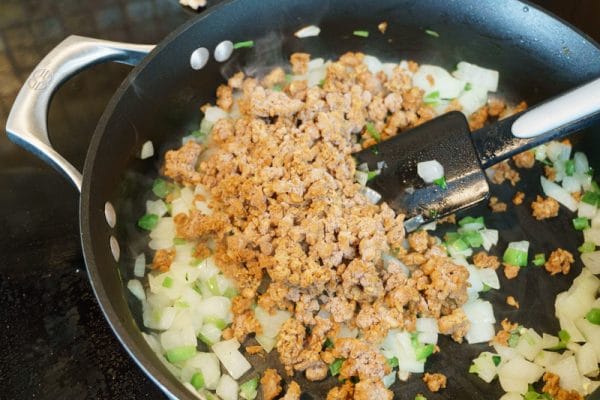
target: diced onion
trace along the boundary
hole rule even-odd
[[[381,194],[380,194],[374,190],[368,187],[364,187],[360,190],[365,196],[369,202],[373,204],[377,204],[381,199],[382,198]]]
[[[600,251],[590,252],[581,254],[581,259],[584,265],[594,274],[600,274]]]
[[[211,390],[216,389],[221,375],[221,371],[219,363],[219,360],[214,353],[199,352],[192,358],[186,361],[185,366],[193,370],[200,371],[204,378],[205,388]]]
[[[140,253],[136,258],[135,260],[134,267],[134,271],[133,271],[135,276],[140,278],[144,277],[145,273],[146,266],[145,255],[144,253]]]
[[[320,33],[320,28],[314,25],[311,25],[304,27],[295,32],[294,35],[299,38],[304,38],[318,36]]]
[[[146,300],[146,297],[144,289],[141,282],[140,281],[136,279],[128,280],[127,287],[133,295],[137,298],[142,301]]]
[[[440,99],[452,99],[458,96],[464,88],[464,83],[455,78],[447,71],[445,69],[438,66],[430,65],[421,65],[417,72],[412,77],[413,85],[424,90],[426,96],[429,94],[437,91]]]
[[[461,111],[467,116],[469,116],[480,108],[487,104],[488,98],[487,91],[483,88],[473,86],[471,90],[463,92],[458,98],[458,101],[461,106]]]
[[[238,392],[239,386],[237,382],[230,376],[226,374],[222,375],[216,388],[216,394],[223,400],[238,400]]]
[[[276,310],[274,314],[270,314],[261,307],[257,306],[254,310],[255,316],[262,328],[262,335],[272,338],[276,337],[281,327],[291,316],[289,312],[281,310]]]
[[[417,165],[417,174],[427,183],[431,183],[440,178],[444,177],[444,169],[442,165],[436,160],[428,160],[430,161],[419,162]]]
[[[575,390],[580,392],[583,391],[581,377],[578,370],[576,361],[574,356],[570,356],[562,359],[557,363],[547,367],[547,371],[559,376],[560,380],[560,386],[567,390]]]
[[[160,339],[161,346],[167,351],[171,349],[188,346],[193,346],[194,348],[197,344],[196,336],[193,327],[189,326],[180,329],[170,329],[164,332],[159,335]]]
[[[577,203],[570,193],[556,183],[550,181],[542,176],[540,178],[543,191],[548,196],[553,198],[561,204],[566,207],[571,211],[577,211]]]
[[[154,214],[160,217],[164,216],[167,212],[168,210],[163,200],[159,199],[158,199],[154,201],[150,200],[146,201],[146,213],[149,214]]]
[[[140,156],[141,159],[146,159],[152,157],[154,154],[154,149],[152,141],[146,141],[142,146]]]
[[[498,374],[501,386],[505,391],[510,392],[525,393],[528,389],[528,385],[538,380],[542,375],[545,370],[541,367],[520,357],[516,357],[501,365],[498,369]]]
[[[251,368],[251,365],[243,355],[238,350],[241,344],[235,339],[231,339],[217,343],[212,346],[212,350],[232,377],[234,379],[238,379]]]
[[[572,146],[568,144],[561,142],[556,141],[552,141],[546,144],[546,152],[548,159],[554,163],[558,161],[567,161],[570,157]]]
[[[222,109],[218,107],[207,107],[205,111],[205,115],[204,118],[208,123],[213,124],[219,120],[223,118],[226,118],[228,114]]]
[[[457,64],[457,70],[452,73],[453,76],[464,82],[468,82],[474,86],[479,87],[487,91],[496,92],[498,87],[499,77],[499,73],[498,71],[485,68],[463,61],[462,61]]]

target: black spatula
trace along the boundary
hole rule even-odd
[[[455,212],[485,200],[489,194],[489,185],[484,170],[518,153],[586,127],[600,118],[600,78],[589,83],[530,109],[502,120],[471,133],[466,119],[461,112],[450,112],[394,137],[377,145],[377,151],[370,147],[354,154],[358,165],[366,162],[370,170],[375,170],[384,161],[384,167],[379,175],[368,182],[368,186],[379,193],[391,207],[406,214],[405,228],[410,231],[435,218]],[[436,184],[426,184],[417,174],[417,163],[436,159],[444,168],[446,186],[445,190]]]

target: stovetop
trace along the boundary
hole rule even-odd
[[[88,281],[81,251],[78,221],[78,194],[63,177],[35,157],[8,141],[3,132],[9,109],[22,83],[39,60],[62,39],[71,34],[139,43],[156,43],[194,14],[179,7],[176,0],[0,0],[0,393],[0,399],[164,399],[163,395],[142,373],[114,337],[97,304]],[[106,103],[129,71],[129,67],[113,64],[95,66],[70,80],[58,92],[50,105],[49,130],[53,144],[78,168],[82,167],[88,142]],[[537,0],[540,4],[575,24],[599,41],[600,27],[596,22],[600,14],[600,3],[595,0]]]

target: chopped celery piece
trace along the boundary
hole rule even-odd
[[[523,267],[527,265],[527,251],[522,251],[514,248],[508,247],[503,256],[503,261],[506,263],[511,265]]]
[[[204,387],[205,383],[203,374],[200,372],[196,372],[192,377],[190,382],[194,388],[198,390]]]
[[[230,298],[230,299],[238,295],[238,293],[236,289],[232,287],[228,287],[223,294],[223,296]]]
[[[600,195],[597,192],[593,191],[588,191],[584,193],[585,194],[581,197],[581,201],[588,204],[594,205],[598,205],[600,199]]]
[[[220,318],[212,317],[205,317],[203,322],[215,324],[214,325],[219,329],[222,330],[226,328],[228,324],[226,321]]]
[[[480,232],[474,231],[468,231],[461,234],[461,239],[465,242],[472,248],[481,247],[483,243],[483,237],[482,237]]]
[[[545,256],[543,253],[539,253],[534,255],[533,264],[536,266],[541,266],[545,264],[546,260]]]
[[[437,105],[440,97],[440,95],[439,91],[433,91],[423,97],[423,101],[425,104],[432,105]]]
[[[165,277],[162,283],[162,286],[166,288],[171,288],[173,285],[173,280],[170,276],[166,276],[168,277]]]
[[[181,347],[174,348],[166,352],[166,357],[169,362],[174,363],[185,361],[193,357],[196,353],[196,346],[183,346]]]
[[[181,238],[174,238],[173,240],[173,244],[176,245],[183,245],[187,243],[187,241],[185,239]]]
[[[484,218],[481,216],[476,218],[469,216],[467,216],[458,221],[458,225],[462,227],[468,224],[473,224],[475,223],[480,224],[485,226],[484,222]]]
[[[591,323],[596,325],[600,325],[600,308],[593,308],[585,315],[585,319],[586,319]]]
[[[240,392],[240,397],[246,400],[251,400],[255,399],[257,395],[257,391],[258,383],[259,382],[258,378],[253,378],[241,384],[240,384],[239,388]]]
[[[444,190],[447,189],[447,184],[445,176],[441,176],[443,177],[434,180],[433,183],[440,187],[440,188]]]
[[[589,221],[587,218],[581,217],[577,217],[572,220],[573,225],[576,230],[582,230],[590,228]]]
[[[567,160],[565,163],[565,172],[567,176],[573,176],[573,175],[575,172],[575,164],[574,160]]]
[[[549,350],[555,351],[565,349],[570,340],[570,334],[565,330],[560,330],[558,333],[559,341],[558,345],[548,349]]]
[[[595,243],[591,242],[585,242],[577,249],[582,253],[586,253],[595,251],[596,247]]]
[[[369,171],[367,174],[367,181],[370,181],[380,174],[381,173],[377,170],[373,171]]]
[[[334,376],[338,375],[341,369],[344,359],[337,359],[329,365],[329,369],[332,376]]]
[[[250,48],[254,46],[254,42],[253,40],[250,40],[246,41],[236,42],[233,46],[234,49],[246,48]]]
[[[170,193],[172,189],[172,185],[163,179],[157,178],[153,183],[152,190],[155,195],[160,198],[164,198],[165,197]]]
[[[369,32],[364,30],[355,30],[353,33],[354,36],[362,37],[367,38],[365,37],[369,37]]]
[[[221,294],[219,288],[217,280],[216,275],[212,275],[206,282],[209,289],[212,294],[217,296]]]
[[[146,214],[139,219],[137,223],[140,228],[147,230],[152,230],[157,224],[159,219],[158,215],[154,214]]]
[[[375,127],[373,123],[369,122],[366,125],[366,129],[367,131],[374,140],[378,143],[381,141],[381,137],[380,133]]]

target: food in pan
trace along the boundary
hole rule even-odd
[[[525,107],[524,103],[510,108],[487,94],[498,89],[498,72],[461,61],[452,74],[440,67],[412,62],[386,63],[360,53],[347,53],[332,63],[297,52],[290,57],[291,68],[276,68],[261,78],[237,73],[217,89],[216,105],[203,105],[204,118],[198,130],[184,137],[181,148],[168,151],[139,228],[149,230],[151,252],[138,256],[128,288],[142,301],[146,340],[165,364],[194,393],[204,398],[253,399],[261,390],[263,398],[297,399],[302,388],[292,379],[302,373],[310,382],[335,377],[328,399],[392,399],[391,385],[425,372],[426,359],[443,350],[437,346],[438,335],[448,335],[457,342],[494,343],[494,352],[484,352],[465,368],[490,383],[497,375],[509,398],[536,393],[529,385],[544,377],[544,393],[590,393],[598,384],[588,378],[598,373],[600,327],[594,320],[599,312],[596,244],[600,244],[600,217],[596,217],[600,191],[592,178],[584,153],[571,154],[570,143],[554,142],[515,157],[517,169],[529,168],[538,160],[550,168],[541,180],[544,196],[530,206],[536,218],[550,218],[558,212],[558,203],[579,214],[573,228],[585,231],[584,261],[588,266],[569,291],[557,298],[557,312],[563,331],[556,337],[503,320],[503,330],[495,333],[492,303],[478,297],[481,292],[501,289],[496,271],[502,263],[505,276],[516,279],[520,269],[534,263],[553,273],[568,273],[574,256],[560,248],[548,255],[536,254],[531,261],[527,239],[509,243],[501,260],[487,253],[498,243],[498,231],[487,227],[482,217],[465,216],[443,236],[437,237],[434,223],[405,236],[402,214],[396,213],[365,185],[386,165],[372,171],[356,163],[350,154],[394,136],[451,109],[467,114],[472,130],[482,126],[490,118],[501,118]],[[276,351],[286,380],[274,369],[256,375],[245,355]],[[419,165],[419,175],[427,182],[444,187],[443,166],[432,160]],[[505,163],[489,171],[491,182],[518,182],[519,172]],[[429,371],[421,377],[432,392],[453,384],[439,371]],[[508,205],[497,201],[492,205],[501,213]]]

